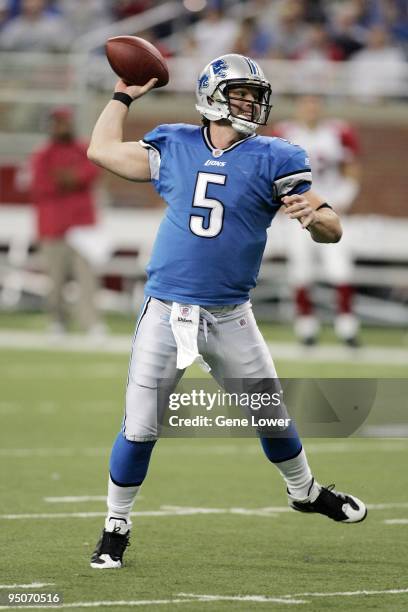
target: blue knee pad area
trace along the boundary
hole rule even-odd
[[[110,463],[110,474],[113,482],[120,486],[136,486],[141,484],[145,478],[148,468],[152,451],[156,441],[137,442],[127,440],[120,431],[115,441],[111,452]]]
[[[267,457],[271,462],[276,463],[282,462],[296,457],[302,451],[302,444],[296,429],[292,423],[287,429],[288,437],[283,438],[279,437],[274,438],[260,437],[262,447]]]

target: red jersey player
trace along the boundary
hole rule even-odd
[[[298,98],[294,120],[277,123],[274,128],[274,134],[301,146],[308,152],[313,176],[313,184],[317,192],[331,204],[337,213],[343,216],[349,211],[359,191],[359,144],[357,135],[349,124],[341,120],[325,118],[322,98],[315,95],[306,95]],[[335,287],[337,296],[335,327],[336,334],[342,341],[351,346],[357,346],[358,322],[352,311],[352,256],[346,233],[340,242],[324,248],[310,240],[308,236],[298,227],[288,223],[288,254],[289,276],[294,287],[296,308],[295,332],[302,343],[312,345],[318,340],[319,324],[310,295],[310,288],[316,278],[318,270],[316,264],[318,259],[324,274],[324,279]]]

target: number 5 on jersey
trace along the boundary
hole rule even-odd
[[[217,199],[207,197],[207,188],[209,183],[221,185],[225,185],[227,179],[227,175],[199,172],[197,176],[196,185],[192,205],[193,207],[210,209],[207,226],[205,227],[205,221],[206,217],[204,215],[194,214],[190,214],[190,228],[193,233],[198,236],[208,238],[214,238],[222,231],[224,215],[224,205]]]

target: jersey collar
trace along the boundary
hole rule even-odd
[[[201,130],[203,139],[205,144],[210,151],[214,157],[218,157],[242,144],[244,142],[252,138],[256,137],[256,134],[252,134],[234,143],[225,149],[221,149],[214,147],[211,141],[209,129],[208,127],[203,127]]]

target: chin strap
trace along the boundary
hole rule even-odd
[[[253,134],[255,133],[257,128],[249,125],[246,125],[245,122],[241,123],[241,122],[236,120],[236,118],[229,116],[228,119],[231,123],[231,125],[237,132],[242,133],[249,135]]]
[[[230,121],[231,125],[237,132],[242,133],[249,135],[254,134],[258,127],[258,125],[247,122],[231,115],[229,112],[224,115],[224,112],[220,112],[216,111],[213,113],[208,109],[199,105],[196,105],[196,109],[200,114],[206,118],[211,121],[218,121],[222,119],[226,119]]]

